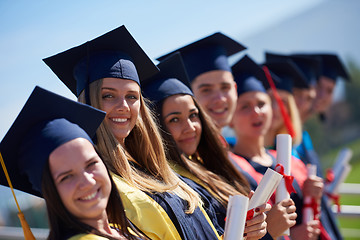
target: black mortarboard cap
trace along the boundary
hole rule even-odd
[[[163,60],[157,65],[160,70],[160,73],[142,82],[142,88],[144,96],[154,102],[158,103],[162,101],[166,98],[173,95],[180,94],[187,94],[193,96],[190,86],[188,77],[180,53],[176,52]]]
[[[268,60],[268,58],[264,64],[265,65],[266,65],[271,72],[278,76],[278,80],[273,82],[275,83],[276,88],[287,91],[291,93],[292,93],[293,89],[296,83],[296,87],[301,88],[306,88],[308,87],[307,83],[306,78],[299,68],[298,68],[294,62],[288,59],[278,60],[273,59]]]
[[[91,137],[94,137],[95,133],[105,116],[105,112],[96,109],[92,107],[63,97],[36,86],[32,93],[11,127],[3,139],[0,144],[0,151],[2,155],[14,188],[34,195],[41,196],[41,184],[43,169],[52,151],[61,145],[73,139],[81,137],[91,141]],[[8,185],[3,172],[0,172],[0,184],[4,185]]]
[[[160,61],[177,51],[181,53],[190,81],[192,81],[199,75],[206,72],[216,70],[223,70],[231,72],[231,68],[228,62],[228,57],[247,48],[243,46],[243,45],[227,36],[219,32],[218,32],[211,35],[180,48],[162,56],[156,59]]]
[[[83,44],[42,60],[53,70],[53,71],[66,86],[77,96],[92,82],[101,78],[110,77],[126,79],[132,80],[136,82],[140,85],[140,80],[147,78],[157,73],[158,69],[131,35],[124,25]]]
[[[307,87],[313,86],[316,84],[317,80],[320,76],[321,66],[321,62],[320,58],[315,57],[311,57],[303,55],[293,54],[289,55],[285,55],[273,53],[266,52],[266,59],[269,60],[278,60],[289,59],[295,63],[296,65],[301,71],[306,78],[305,78],[307,83]],[[299,82],[294,82],[294,87],[302,88],[304,87],[302,82],[298,83]]]
[[[266,90],[269,86],[265,73],[262,68],[247,55],[246,55],[232,66],[232,70],[235,82],[237,83],[237,89],[238,95],[251,91],[255,91],[266,92]]]
[[[326,53],[328,54],[312,54],[312,56],[321,58],[321,75],[325,76],[335,81],[336,81],[338,77],[341,77],[345,79],[350,81],[350,77],[340,59],[336,54]]]

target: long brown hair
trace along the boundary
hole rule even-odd
[[[80,221],[66,209],[59,195],[49,168],[49,163],[47,162],[44,167],[42,181],[42,191],[46,204],[50,230],[48,240],[66,239],[74,235],[84,233],[92,233],[110,239],[114,239],[109,236],[102,233],[96,229]],[[111,190],[106,210],[109,222],[124,236],[128,239],[139,239],[130,234],[129,229],[130,228],[142,239],[149,239],[141,233],[135,228],[131,226],[128,219],[126,218],[123,205],[115,184],[112,179],[108,170],[108,175],[111,182]]]
[[[199,111],[199,116],[202,127],[201,139],[197,148],[197,153],[201,160],[202,158],[202,163],[198,161],[193,161],[184,156],[177,147],[175,142],[168,130],[166,129],[162,114],[163,101],[156,106],[154,106],[159,115],[159,123],[162,129],[163,137],[166,141],[168,152],[168,158],[185,168],[206,184],[215,194],[217,199],[226,207],[230,195],[242,194],[247,196],[250,191],[249,183],[241,173],[237,171],[233,164],[229,161],[227,150],[221,140],[219,131],[209,117],[193,97],[192,98]]]
[[[137,119],[135,126],[125,140],[124,148],[121,146],[107,126],[105,121],[101,124],[97,131],[97,143],[98,149],[104,158],[111,171],[113,171],[125,179],[129,183],[143,191],[152,193],[157,192],[172,192],[188,202],[188,208],[187,212],[192,213],[201,201],[197,193],[187,185],[179,179],[170,167],[167,161],[162,137],[152,115],[147,106],[143,97],[140,95],[141,106],[140,107],[140,115]],[[103,80],[101,79],[89,84],[90,100],[91,105],[96,108],[101,109],[101,88]],[[79,97],[79,102],[85,102],[84,92]],[[140,170],[133,165],[136,164],[140,166],[144,171]]]

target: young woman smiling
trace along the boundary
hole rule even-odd
[[[197,193],[182,181],[177,176],[168,165],[161,136],[150,112],[141,94],[140,80],[148,77],[158,72],[156,67],[139,46],[124,26],[110,32],[91,41],[44,60],[64,82],[70,80],[69,87],[73,85],[72,91],[78,96],[80,101],[107,112],[105,119],[97,132],[97,146],[99,151],[110,166],[115,181],[122,197],[128,218],[141,230],[152,239],[218,239],[219,237],[206,213],[201,207],[201,201]],[[66,71],[61,69],[64,65],[58,63],[64,58],[70,59]],[[83,50],[81,56],[77,56],[79,48]],[[66,72],[71,75],[63,76]]]
[[[45,198],[48,213],[50,233],[48,239],[83,239],[139,239],[142,235],[135,229],[131,229],[139,235],[135,236],[129,232],[131,225],[125,215],[123,205],[115,184],[112,180],[105,165],[95,150],[90,136],[94,136],[97,128],[103,120],[105,113],[57,95],[37,87],[33,92],[28,101],[1,143],[1,150],[15,188]],[[143,236],[141,239],[149,239]]]
[[[243,175],[239,173],[231,163],[227,156],[227,152],[220,139],[218,130],[207,115],[197,103],[189,87],[186,74],[181,58],[179,54],[175,54],[159,63],[160,73],[144,82],[144,95],[153,102],[153,107],[156,111],[168,151],[168,157],[174,170],[184,178],[186,182],[200,193],[204,200],[215,212],[219,226],[224,229],[226,213],[226,208],[228,201],[230,195],[242,194],[247,196],[250,192],[249,185]],[[263,212],[268,210],[269,206],[265,204],[256,209],[261,213],[253,219],[247,221],[247,225],[245,228],[245,236],[249,239],[258,239],[262,237],[266,234],[265,214]]]

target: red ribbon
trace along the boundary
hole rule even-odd
[[[289,115],[280,96],[277,91],[269,70],[267,67],[268,66],[263,66],[263,69],[264,71],[269,84],[274,94],[275,99],[280,108],[281,114],[284,120],[285,125],[289,134],[292,138],[294,138],[296,134],[294,129]]]
[[[330,183],[333,182],[335,177],[334,172],[332,169],[328,169],[326,172],[326,183]]]
[[[333,194],[326,192],[326,195],[331,199],[332,199],[337,207],[337,209],[338,213],[339,213],[341,209],[340,208],[340,195],[336,194]]]
[[[292,184],[294,179],[294,177],[289,175],[284,174],[284,168],[282,164],[277,164],[275,167],[275,169],[278,173],[282,175],[284,179],[286,188],[288,193],[290,194],[292,193],[296,193],[296,192]],[[277,170],[279,166],[279,168],[281,169]]]
[[[254,216],[254,209],[250,209],[252,210],[248,210],[246,218],[246,222],[247,221],[253,218]]]
[[[247,221],[253,218],[254,216],[254,209],[250,209],[252,210],[248,210],[246,217],[246,221]],[[227,218],[226,216],[224,220],[225,220],[226,222]]]
[[[313,198],[312,198],[310,203],[306,204],[303,205],[303,208],[307,208],[310,207],[313,211],[314,216],[314,220],[318,220],[318,218],[319,210],[318,205],[315,199]]]

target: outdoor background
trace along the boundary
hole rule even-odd
[[[312,118],[306,126],[313,138],[315,147],[321,158],[324,167],[331,167],[338,152],[343,147],[349,147],[355,152],[351,162],[353,170],[346,182],[360,182],[360,103],[359,99],[360,87],[360,0],[296,0],[292,1],[280,0],[227,0],[223,1],[205,0],[192,1],[188,0],[178,1],[165,0],[143,1],[108,0],[102,1],[87,0],[69,1],[50,1],[0,0],[0,140],[4,136],[36,85],[75,100],[71,93],[41,60],[45,58],[94,38],[121,25],[125,25],[147,54],[153,59],[167,52],[218,31],[220,31],[244,44],[248,49],[231,58],[229,62],[234,62],[247,53],[260,64],[264,59],[264,52],[269,51],[281,53],[300,52],[333,52],[339,54],[352,78],[352,83],[338,82],[333,107],[326,123],[319,122],[317,118]],[[21,206],[31,226],[35,228],[47,228],[46,213],[42,200],[17,191]],[[8,188],[0,186],[0,226],[19,226],[14,201]],[[348,235],[360,236],[359,232],[346,232],[348,228],[360,229],[360,219],[340,219],[341,226]],[[342,196],[342,204],[360,205],[360,197]]]

